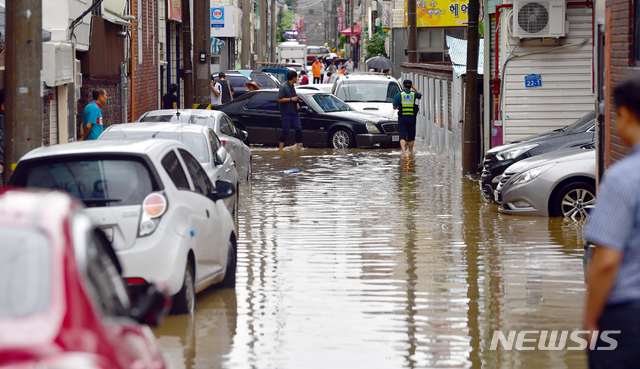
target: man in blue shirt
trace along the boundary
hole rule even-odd
[[[630,154],[609,168],[599,188],[597,204],[588,221],[583,237],[597,246],[587,273],[587,296],[583,321],[584,328],[595,334],[587,336],[591,345],[588,351],[590,368],[640,368],[640,150],[640,74],[636,73],[627,77],[613,89],[613,96],[617,110],[615,123],[618,135],[624,143],[633,148]],[[611,331],[606,340],[602,340],[604,331]]]
[[[393,104],[393,109],[399,109],[398,114],[398,125],[402,155],[406,155],[406,145],[408,141],[408,151],[413,152],[416,130],[416,119],[418,108],[416,101],[422,97],[420,91],[413,85],[411,80],[407,79],[403,82],[404,90],[396,95]]]
[[[301,150],[302,146],[302,130],[299,112],[298,97],[294,87],[297,81],[297,72],[290,70],[287,74],[288,81],[280,86],[277,100],[280,104],[280,108],[282,119],[282,132],[279,141],[279,149],[281,153],[284,147],[285,141],[289,132],[291,127],[293,127],[295,131],[296,147]]]
[[[93,101],[84,108],[83,115],[83,122],[80,140],[95,140],[103,133],[103,121],[101,109],[107,101],[107,95],[105,90],[100,88],[93,89],[92,95]]]

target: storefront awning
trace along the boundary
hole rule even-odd
[[[339,32],[343,35],[350,35],[351,33],[351,27],[348,27],[344,29]],[[356,26],[355,25],[353,32],[353,34],[359,34],[360,32],[360,27]]]

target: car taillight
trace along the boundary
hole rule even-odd
[[[223,147],[227,148],[226,147],[226,141],[225,140],[221,140]]]
[[[143,202],[143,211],[151,218],[156,218],[162,216],[166,210],[167,204],[166,198],[162,195],[157,193],[152,193],[145,198]]]
[[[166,211],[168,207],[168,203],[166,197],[160,193],[150,193],[144,200],[142,204],[142,210],[138,236],[140,237],[148,235],[154,232],[160,220],[160,218]]]
[[[137,277],[132,277],[134,278],[127,278],[125,279],[127,283],[132,284],[147,284],[147,282],[145,279]]]

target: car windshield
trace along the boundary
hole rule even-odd
[[[314,94],[311,99],[307,98],[310,104],[317,110],[325,112],[330,112],[351,111],[353,110],[350,106],[343,101],[330,94]]]
[[[47,306],[51,289],[50,283],[50,265],[51,259],[47,238],[41,233],[6,227],[0,227],[0,270],[0,319],[22,317],[43,311]]]
[[[395,96],[401,92],[400,89],[395,81],[355,81],[345,80],[339,85],[335,95],[346,102],[372,102],[393,103]]]
[[[177,132],[149,131],[119,130],[115,131],[107,130],[101,135],[100,140],[140,139],[148,139],[152,138],[163,139],[171,139],[179,141],[183,143],[190,148],[194,155],[200,163],[207,163],[210,161],[209,154],[207,147],[207,142],[204,135],[200,133],[186,132],[187,133]]]
[[[575,122],[557,131],[564,132],[584,132],[588,130],[591,126],[595,124],[595,112],[591,112],[586,115]]]
[[[124,159],[104,159],[100,157],[57,157],[40,160],[28,161],[20,164],[24,169],[16,178],[15,185],[29,187],[64,190],[83,201],[87,207],[101,207],[135,205],[140,205],[146,196],[154,190],[152,177],[146,166],[138,158]]]
[[[181,113],[178,115],[173,111],[168,110],[166,114],[161,114],[147,115],[139,119],[138,122],[148,122],[152,123],[157,122],[168,122],[183,123],[201,125],[205,125],[205,121],[210,117],[204,116],[196,116],[189,114],[185,113]]]

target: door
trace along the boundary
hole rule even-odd
[[[232,157],[235,162],[236,168],[239,177],[246,178],[249,170],[249,148],[242,142],[240,133],[236,128],[232,122],[231,119],[226,116],[220,116],[220,131],[225,137],[226,145],[224,146]]]
[[[249,139],[251,143],[272,144],[277,144],[280,136],[282,123],[277,98],[278,92],[274,91],[258,93],[247,102],[240,113],[241,119],[249,133]]]
[[[327,130],[330,125],[336,118],[326,118],[323,113],[316,110],[307,103],[304,99],[313,98],[312,95],[307,95],[302,97],[299,104],[301,108],[300,115],[302,130],[302,140],[307,146],[327,147],[328,134]],[[306,107],[313,112],[306,112],[303,107]]]

